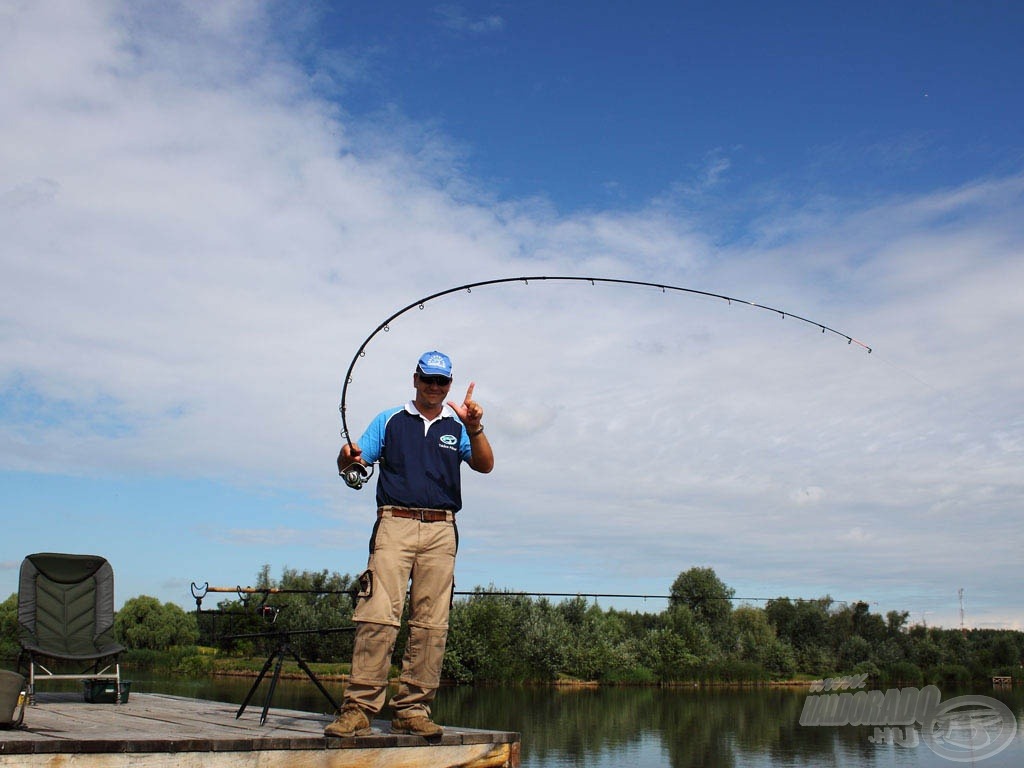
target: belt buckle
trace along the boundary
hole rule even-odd
[[[422,524],[428,522],[425,517],[428,510],[422,509],[417,510],[419,520]]]

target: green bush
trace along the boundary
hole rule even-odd
[[[704,678],[707,682],[718,683],[750,683],[767,681],[769,676],[765,669],[756,663],[736,660],[723,660],[706,665],[704,669]]]
[[[966,666],[958,664],[945,664],[929,669],[926,676],[928,682],[939,686],[943,688],[956,688],[966,686],[971,682],[972,678],[971,672]]]
[[[868,674],[868,681],[872,684],[877,684],[883,676],[878,665],[871,661],[863,661],[853,667],[853,674]]]
[[[923,673],[919,667],[911,662],[901,661],[893,664],[882,670],[883,674],[882,676],[886,684],[899,687],[913,686],[918,687],[923,684]]]
[[[618,669],[613,671],[602,677],[602,682],[613,684],[630,685],[651,684],[657,682],[657,678],[653,672],[647,668],[638,666],[625,669]]]
[[[18,635],[17,602],[17,594],[11,594],[0,606],[0,659],[12,664],[17,658],[20,652],[20,645]]]
[[[143,595],[128,600],[116,614],[114,628],[116,637],[129,649],[138,650],[166,650],[174,646],[193,646],[198,641],[199,633],[194,613],[186,613],[181,607],[171,603],[161,603],[157,598]]]

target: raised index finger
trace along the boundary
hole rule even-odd
[[[475,382],[470,382],[465,396],[464,403],[469,403],[471,400],[475,385]]]

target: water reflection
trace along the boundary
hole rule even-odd
[[[443,689],[434,711],[439,722],[469,727],[521,732],[523,768],[601,768],[617,766],[696,768],[845,766],[951,768],[957,764],[936,755],[923,744],[913,748],[871,743],[872,727],[811,727],[798,724],[807,689],[760,689],[754,690],[628,687],[595,689],[534,687],[458,687]],[[252,682],[248,679],[217,678],[204,681],[136,680],[131,690],[162,692],[241,703]],[[323,713],[330,705],[309,681],[282,680],[274,696],[273,705]],[[1020,730],[1013,744],[998,755],[976,762],[983,768],[1009,768],[1024,765],[1024,743]],[[1024,689],[974,691],[1002,699],[1020,719],[1024,713]],[[262,708],[265,691],[263,687],[249,704],[250,708]],[[338,700],[342,692],[338,683],[325,684]],[[943,700],[964,692],[943,692]]]
[[[773,689],[757,691],[639,688],[611,688],[590,690],[534,688],[502,689],[477,688],[445,692],[445,699],[439,703],[437,715],[451,722],[462,722],[473,727],[498,727],[522,732],[524,764],[539,766],[595,765],[594,759],[603,754],[631,751],[640,746],[643,760],[621,764],[669,766],[676,768],[725,767],[750,764],[751,758],[766,759],[766,764],[792,764],[796,761],[819,766],[835,755],[835,734],[822,729],[803,729],[798,722],[804,696],[793,691]]]

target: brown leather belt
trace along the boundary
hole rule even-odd
[[[413,519],[428,523],[435,522],[441,522],[449,520],[454,520],[455,513],[450,511],[425,508],[413,508],[390,506],[378,507],[378,518],[383,517],[386,512],[395,518]]]

